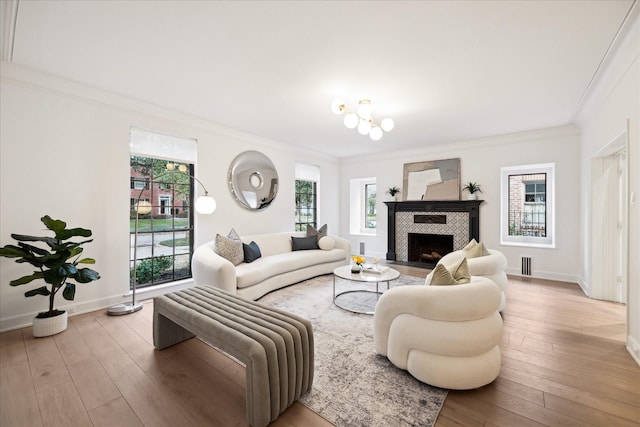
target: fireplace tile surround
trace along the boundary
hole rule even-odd
[[[409,256],[409,233],[416,233],[446,235],[452,235],[454,242],[454,250],[462,249],[473,237],[479,242],[479,207],[483,200],[461,201],[419,201],[385,202],[388,208],[388,227],[386,259],[402,262],[408,262]],[[434,263],[426,263],[424,267],[432,267]]]

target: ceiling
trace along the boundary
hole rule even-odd
[[[11,62],[165,107],[267,138],[312,149],[337,157],[404,149],[569,124],[579,111],[584,96],[632,6],[634,0],[576,1],[132,1],[19,1]],[[330,109],[331,101],[341,96],[352,109],[362,97],[372,100],[374,121],[391,116],[397,126],[377,142],[348,129]]]

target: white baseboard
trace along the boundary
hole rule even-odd
[[[639,366],[640,366],[640,343],[634,339],[635,338],[629,335],[627,337],[627,344],[626,348],[629,353]]]
[[[129,302],[133,299],[130,293],[129,295],[114,296],[88,301],[80,302],[63,300],[69,304],[63,305],[56,305],[57,309],[64,310],[68,312],[69,317],[105,309],[114,305]],[[136,294],[136,300],[139,301],[150,299],[174,291],[186,288],[194,285],[193,280],[189,279],[181,281],[145,289],[139,289]],[[34,318],[38,313],[37,311],[11,317],[0,318],[0,333],[31,326]]]
[[[574,275],[559,273],[539,271],[534,271],[532,275],[522,275],[521,271],[515,268],[506,268],[505,271],[507,275],[513,276],[517,276],[525,278],[529,278],[551,280],[572,283],[576,283],[580,286],[580,282],[578,277]]]

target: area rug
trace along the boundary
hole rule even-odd
[[[268,294],[258,301],[263,304],[282,309],[308,319],[312,322],[315,344],[315,375],[312,389],[299,399],[302,404],[337,426],[365,426],[370,427],[433,426],[447,394],[447,390],[433,387],[418,381],[406,372],[393,366],[387,358],[375,354],[373,340],[373,315],[355,314],[336,307],[332,301],[333,275],[325,275]],[[422,284],[424,279],[404,275],[392,282],[392,287]],[[366,284],[337,280],[338,291],[351,287],[361,287]],[[363,294],[348,294],[342,304],[358,303]]]

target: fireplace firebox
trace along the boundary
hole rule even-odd
[[[454,235],[434,234],[408,233],[408,262],[418,262],[433,265],[437,263],[440,258],[453,251],[454,243]]]

